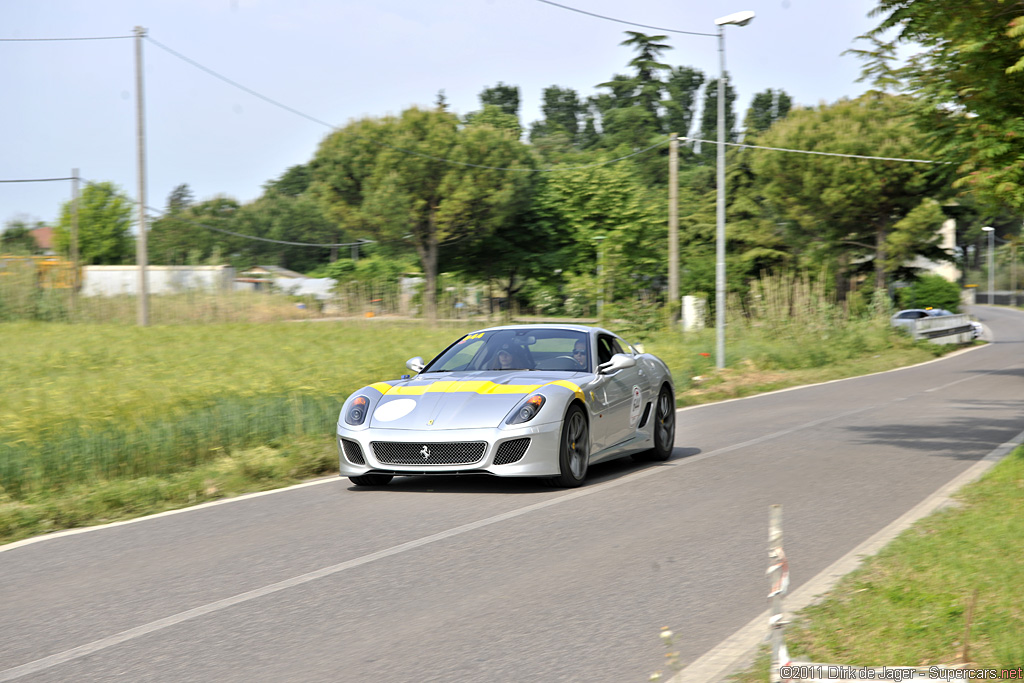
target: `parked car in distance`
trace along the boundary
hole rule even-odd
[[[914,325],[913,321],[921,318],[930,317],[936,317],[957,315],[948,310],[939,308],[917,308],[913,309],[907,309],[899,311],[891,317],[891,325],[897,327],[901,327],[910,330]],[[982,325],[975,321],[969,321],[973,329],[973,339],[979,338],[982,332]]]

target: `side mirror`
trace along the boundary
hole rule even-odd
[[[425,365],[422,357],[418,356],[410,359],[406,361],[406,367],[413,372],[418,373],[423,370]]]
[[[612,374],[620,370],[636,366],[636,358],[627,354],[616,354],[607,362],[598,366],[598,373],[604,375]]]

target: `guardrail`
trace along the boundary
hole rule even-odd
[[[967,343],[973,339],[973,326],[968,315],[964,314],[949,315],[919,318],[911,321],[909,329],[915,339],[924,339],[937,343]]]

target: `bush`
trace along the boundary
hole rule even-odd
[[[918,277],[911,286],[898,290],[898,297],[900,304],[903,308],[942,308],[957,313],[960,301],[960,289],[958,285],[945,279],[941,276],[933,274],[925,274]]]

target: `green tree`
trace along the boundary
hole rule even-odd
[[[232,230],[237,233],[263,238],[258,240],[231,237],[229,246],[238,260],[251,264],[277,265],[301,272],[307,272],[337,260],[340,247],[317,247],[305,246],[312,244],[337,244],[349,241],[346,231],[324,213],[323,205],[310,189],[313,177],[310,165],[297,165],[289,168],[278,178],[266,183],[261,197],[241,207],[232,220]]]
[[[481,104],[485,106],[490,105],[498,107],[504,113],[518,119],[520,102],[520,94],[518,86],[507,85],[499,81],[497,85],[492,87],[486,88],[481,92],[480,97]]]
[[[240,232],[234,222],[240,207],[238,200],[221,195],[201,202],[191,202],[191,193],[182,193],[181,189],[188,186],[179,186],[168,196],[168,209],[161,217],[153,221],[148,234],[147,248],[151,262],[157,264],[177,265],[200,262],[209,258],[214,252],[227,253],[245,251],[247,242],[221,231]]]
[[[744,127],[747,135],[755,135],[768,129],[777,121],[786,117],[792,106],[791,98],[785,91],[769,89],[755,95],[744,119]]]
[[[949,257],[938,248],[938,230],[944,217],[932,198],[949,191],[940,169],[924,164],[759,150],[750,150],[753,171],[758,177],[760,194],[783,228],[787,245],[797,258],[797,265],[836,267],[841,283],[861,266],[873,267],[875,288],[884,289],[887,275],[898,265],[918,254],[934,259]],[[832,153],[910,159],[926,143],[907,116],[908,98],[871,93],[854,100],[843,100],[833,105],[795,111],[758,138],[766,146]]]
[[[167,213],[174,213],[182,211],[191,206],[194,201],[194,196],[188,185],[183,183],[176,186],[168,196],[167,207]]]
[[[668,132],[674,132],[683,137],[689,137],[693,123],[697,94],[705,79],[704,73],[693,67],[680,66],[671,69],[666,80],[666,88],[669,98],[663,103],[665,110],[665,126]]]
[[[508,131],[481,122],[461,127],[457,117],[445,111],[411,108],[399,117],[357,121],[325,138],[312,163],[314,181],[311,189],[322,203],[327,216],[358,237],[367,237],[383,243],[412,245],[418,255],[425,278],[425,307],[428,318],[436,317],[436,285],[441,252],[457,242],[491,234],[514,224],[529,191],[529,173],[495,170],[501,168],[529,168],[534,164],[527,148]]]
[[[31,232],[34,229],[45,226],[39,221],[32,227],[26,220],[16,219],[7,222],[3,230],[0,234],[0,253],[33,254],[39,253],[39,247]]]
[[[939,275],[929,273],[918,276],[910,286],[898,290],[900,305],[905,308],[938,308],[958,312],[960,300],[960,287],[955,283],[949,281]]]
[[[543,98],[542,111],[545,123],[550,127],[557,127],[564,131],[568,136],[570,140],[575,140],[580,130],[581,118],[584,112],[584,107],[575,90],[552,85],[543,90]]]
[[[541,110],[544,118],[531,124],[529,137],[531,144],[541,149],[542,155],[546,158],[553,156],[547,150],[564,153],[580,145],[581,123],[586,113],[586,108],[575,90],[552,85],[544,89]]]
[[[672,49],[668,44],[657,42],[668,39],[665,35],[650,36],[639,32],[625,31],[631,37],[619,44],[634,48],[637,54],[628,64],[636,71],[631,80],[633,84],[632,103],[644,108],[656,123],[660,123],[660,106],[665,85],[659,76],[659,72],[670,70],[670,66],[658,61],[662,52]]]
[[[930,152],[956,165],[959,188],[976,191],[981,200],[994,208],[1007,207],[1024,214],[1024,31],[1024,11],[1019,0],[880,0],[872,15],[883,17],[878,27],[863,37],[873,45],[870,49],[852,51],[865,59],[864,77],[874,79],[879,88],[894,88],[914,95],[916,120],[927,136],[918,152]],[[922,49],[901,64],[897,56],[897,48],[903,44]]]
[[[615,74],[612,79],[597,86],[608,90],[589,99],[592,108],[601,116],[602,137],[599,144],[606,148],[615,148],[624,145],[628,148],[635,149],[649,145],[652,136],[663,133],[663,123],[661,117],[662,94],[666,86],[659,74],[670,69],[669,65],[657,61],[663,51],[671,49],[670,45],[658,42],[666,39],[664,35],[650,36],[639,32],[625,31],[629,38],[619,44],[635,49],[636,55],[627,65],[634,70],[632,75]]]
[[[603,255],[607,301],[612,301],[612,291],[620,295],[631,294],[640,289],[661,287],[667,270],[665,244],[667,240],[666,202],[644,186],[634,165],[627,161],[603,166],[570,170],[550,174],[544,179],[533,203],[533,209],[539,232],[549,236],[547,242],[534,246],[534,252],[546,254],[548,277],[560,268],[566,274],[594,274],[600,249]]]
[[[135,245],[131,232],[133,204],[112,182],[87,184],[79,197],[78,216],[78,232],[79,256],[81,263],[88,265],[115,265],[133,262]],[[66,255],[70,250],[72,219],[71,201],[63,203],[59,225],[55,228],[54,241],[56,249]]]
[[[712,162],[716,159],[717,151],[718,129],[717,113],[718,101],[718,85],[719,79],[713,79],[707,82],[704,95],[704,105],[701,115],[700,138],[709,142],[701,143],[701,155],[706,161]],[[724,141],[729,142],[736,142],[735,128],[736,122],[736,116],[734,106],[736,94],[727,73],[724,86],[725,96],[725,128]]]
[[[322,204],[311,194],[286,195],[269,188],[260,198],[240,208],[230,221],[234,232],[264,238],[260,240],[248,240],[235,237],[229,238],[230,248],[250,264],[276,265],[300,272],[307,272],[338,258],[340,247],[313,247],[304,245],[317,244],[337,244],[349,241],[345,232],[325,216]]]
[[[514,138],[518,139],[522,134],[522,128],[517,117],[513,115],[509,114],[500,107],[492,104],[485,104],[482,111],[474,112],[466,116],[466,125],[487,125],[494,128],[508,131]]]

